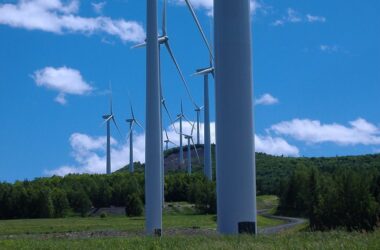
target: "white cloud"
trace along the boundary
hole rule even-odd
[[[55,169],[45,171],[45,175],[65,175],[71,173],[105,173],[106,163],[106,136],[94,137],[84,134],[78,133],[74,133],[69,139],[72,150],[72,155],[76,163],[72,165],[63,165]],[[256,152],[262,152],[274,155],[299,156],[299,151],[296,147],[289,144],[283,139],[278,137],[264,136],[255,135],[256,145]],[[111,156],[112,164],[112,171],[116,171],[129,163],[129,142],[125,141],[119,142],[112,138]],[[134,161],[145,162],[145,134],[141,133],[134,133]],[[179,146],[180,138],[172,126],[166,128],[170,140]],[[183,134],[191,134],[191,130],[192,126],[188,123],[184,121],[183,126]],[[215,123],[210,123],[211,137],[211,142],[215,144]],[[203,130],[204,126],[201,122],[200,127],[200,134],[202,144],[204,135]],[[179,133],[179,122],[173,124]],[[196,128],[193,133],[194,141],[196,143]],[[187,140],[183,139],[183,146],[187,146]],[[162,137],[166,140],[164,132]]]
[[[134,21],[127,21],[123,19],[114,20],[108,17],[101,16],[97,17],[82,17],[76,14],[79,8],[78,1],[74,0],[68,2],[64,2],[60,0],[20,0],[15,4],[0,4],[0,24],[6,25],[17,28],[23,28],[29,30],[39,30],[58,34],[71,33],[82,33],[89,35],[96,33],[104,33],[110,35],[119,37],[124,42],[140,42],[144,40],[145,36],[144,30],[140,24]]]
[[[272,126],[271,126],[270,130],[275,132],[276,134],[281,135],[289,136],[297,140],[306,142],[307,143],[322,143],[329,142],[341,145],[380,145],[380,128],[368,122],[365,119],[359,118],[357,120],[349,122],[349,126],[345,126],[337,123],[327,124],[321,124],[321,122],[316,120],[300,119],[296,119],[289,121],[285,121]]]
[[[319,48],[322,52],[331,53],[333,53],[338,52],[339,48],[337,45],[328,45],[322,44],[324,45],[320,45]]]
[[[282,138],[278,137],[266,136],[262,136],[256,135],[255,138],[255,142],[256,152],[261,152],[273,155],[297,156],[299,156],[299,150],[296,146],[290,145],[287,141]]]
[[[89,93],[94,89],[86,82],[85,82],[81,74],[78,70],[65,67],[55,68],[51,67],[47,67],[40,70],[35,71],[32,77],[35,81],[37,86],[41,87],[45,87],[59,92],[58,96],[54,100],[61,104],[66,104],[66,94],[77,95],[84,95]]]
[[[92,3],[91,4],[93,9],[95,13],[100,14],[102,14],[102,12],[106,4],[106,2],[94,2]]]
[[[255,104],[258,105],[273,105],[278,103],[279,102],[278,99],[267,93],[263,95],[259,98],[255,100]]]
[[[312,22],[310,23],[317,22],[322,22],[322,23],[326,22],[326,18],[322,16],[315,16],[308,14],[306,16],[308,22]]]
[[[326,22],[326,18],[322,16],[316,16],[309,14],[308,14],[305,16],[304,16],[298,12],[291,8],[288,8],[285,15],[280,19],[275,20],[272,24],[274,26],[282,26],[286,24],[287,23],[295,23],[308,22],[310,23],[319,22],[323,23]]]

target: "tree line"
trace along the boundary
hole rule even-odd
[[[380,174],[377,168],[371,168],[373,169],[337,167],[331,171],[323,171],[323,169],[314,167],[308,168],[303,166],[297,168],[287,180],[281,183],[282,189],[280,196],[280,204],[278,209],[278,213],[294,216],[304,216],[309,218],[310,225],[310,229],[315,230],[345,229],[349,231],[373,231],[380,223]]]
[[[69,175],[62,177],[39,178],[32,181],[18,181],[13,184],[7,183],[0,183],[0,219],[41,218],[54,218],[76,215],[86,216],[92,208],[97,208],[115,206],[126,207],[126,215],[131,216],[139,216],[143,214],[144,200],[144,177],[143,173],[115,173],[111,175],[90,175],[86,174],[78,175]],[[186,201],[195,204],[200,213],[211,213],[216,211],[215,196],[215,183],[210,183],[200,174],[188,175],[184,173],[169,174],[165,178],[165,200],[169,202],[174,201]]]

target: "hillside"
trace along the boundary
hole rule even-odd
[[[256,153],[257,187],[259,194],[278,194],[282,180],[288,178],[297,167],[317,167],[323,172],[333,172],[337,167],[358,168],[367,169],[375,167],[376,169],[380,170],[380,154],[376,154],[355,156],[323,157],[296,157],[274,156],[262,153]],[[179,166],[179,148],[172,148],[165,152],[165,173],[172,172],[182,172],[186,170],[186,164]],[[193,172],[201,172],[203,167],[199,163],[193,148],[192,149],[192,156]],[[203,164],[203,145],[197,145],[198,153],[202,164]],[[214,173],[215,176],[215,145],[212,145],[212,158]],[[135,162],[137,171],[142,171],[144,164],[136,163]],[[127,166],[117,171],[122,172],[128,171],[128,166]],[[184,159],[187,160],[187,149],[185,146],[184,151]]]

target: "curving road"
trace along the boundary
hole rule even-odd
[[[268,213],[270,211],[268,210],[259,210],[258,213],[265,217],[273,219],[277,219],[285,221],[286,223],[279,225],[276,226],[263,228],[259,229],[259,234],[275,234],[294,227],[303,224],[307,222],[307,220],[302,218],[297,218],[280,216],[276,216]]]

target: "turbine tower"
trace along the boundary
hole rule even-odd
[[[106,157],[106,172],[107,174],[111,174],[111,149],[110,145],[111,131],[110,125],[111,121],[113,122],[119,134],[121,135],[119,128],[116,122],[115,117],[113,113],[112,93],[113,92],[110,92],[110,113],[102,116],[102,117],[104,120],[103,124],[106,123],[107,136]]]
[[[210,59],[210,67],[201,69],[198,69],[196,74],[194,75],[203,75],[204,79],[204,173],[208,180],[212,181],[213,176],[212,169],[211,148],[211,144],[210,121],[210,116],[209,93],[209,79],[208,75],[210,74],[214,75],[214,67],[212,66],[212,62]]]
[[[183,128],[182,123],[185,118],[183,111],[183,107],[182,102],[181,100],[181,113],[177,115],[177,119],[174,121],[178,121],[179,119],[179,127],[180,125],[179,132],[180,141],[179,150],[180,153],[179,158],[179,165],[180,167],[183,163]]]
[[[162,181],[162,140],[160,107],[161,103],[159,75],[159,54],[157,16],[157,0],[147,0],[147,13],[146,66],[146,138],[145,167],[145,203],[146,225],[146,233],[150,235],[162,236],[162,208],[163,202]]]
[[[194,143],[193,137],[194,123],[192,126],[191,134],[189,135],[185,134],[184,136],[186,140],[187,138],[187,173],[190,174],[192,173],[192,163],[191,150],[191,146],[192,144],[194,148],[197,156],[198,162],[200,162],[200,161],[196,146]]]
[[[132,118],[126,120],[127,123],[129,123],[129,127],[130,129],[129,133],[130,149],[130,162],[129,167],[130,173],[132,173],[134,172],[134,168],[133,151],[133,125],[136,123],[139,127],[143,129],[142,125],[136,120],[134,115],[133,108],[132,104],[130,103],[131,114]]]
[[[211,74],[214,76],[214,68],[213,64],[214,58],[211,45],[210,44],[197,17],[197,16],[189,0],[184,0],[202,37],[202,38],[208,50],[210,61],[210,67],[206,68],[199,69],[194,75],[204,75],[204,173],[206,177],[210,180],[213,178],[212,173],[211,146],[210,127],[210,118],[209,114],[210,110],[209,101],[209,90],[208,75]],[[197,143],[199,143],[199,134],[197,134]],[[199,127],[197,124],[197,131],[199,131]]]
[[[216,126],[217,186],[217,223],[218,231],[223,234],[229,234],[248,233],[257,234],[256,197],[255,154],[254,142],[253,101],[252,56],[252,42],[250,4],[250,0],[214,0],[214,23],[216,91]],[[240,125],[236,131],[236,124]]]
[[[196,108],[195,109],[194,111],[196,112],[197,126],[197,145],[201,144],[200,143],[200,112],[202,111],[203,107],[204,106]]]

